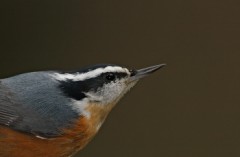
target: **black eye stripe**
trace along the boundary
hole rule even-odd
[[[110,76],[110,75],[114,77],[114,79],[119,79],[123,78],[127,76],[127,73],[117,72],[112,73],[110,72],[106,72],[108,73],[104,73],[97,77],[105,77]]]
[[[130,76],[132,76],[136,75],[137,71],[135,70],[130,70]]]
[[[110,73],[111,74],[106,75],[106,79],[110,81],[114,80],[116,77],[114,74]]]
[[[70,97],[76,100],[80,100],[86,97],[88,97],[83,93],[86,93],[90,91],[96,91],[100,88],[107,84],[115,80],[127,77],[128,74],[127,73],[123,73],[119,72],[119,73],[114,72],[116,73],[106,72],[108,73],[104,73],[96,77],[81,81],[74,81],[70,80],[66,81],[59,81],[60,83],[59,88],[60,86],[60,88],[66,96]],[[114,75],[113,80],[112,79],[108,80],[106,77],[109,75]]]

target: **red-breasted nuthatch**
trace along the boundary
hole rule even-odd
[[[53,71],[31,72],[0,80],[0,157],[67,157],[71,156],[84,147],[98,131],[110,111],[125,93],[136,84],[138,80],[163,67],[166,64],[161,64],[138,70],[130,70],[124,67],[110,64],[102,64],[89,67],[76,71],[69,72]]]

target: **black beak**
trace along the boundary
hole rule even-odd
[[[156,65],[141,69],[134,71],[133,72],[131,78],[130,76],[130,81],[132,81],[139,80],[139,79],[149,75],[150,74],[158,70],[166,65],[167,64],[158,64],[160,65]]]

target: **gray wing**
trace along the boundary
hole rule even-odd
[[[2,85],[0,81],[0,124],[3,125],[9,126],[13,124],[15,122],[20,118],[20,116],[17,110],[18,107],[20,106],[15,99],[13,95],[8,88]]]
[[[69,100],[65,98],[62,94],[56,91],[57,86],[56,82],[53,82],[46,73],[36,72],[38,73],[28,73],[5,79],[0,80],[0,124],[8,127],[12,129],[40,136],[47,138],[54,137],[61,135],[63,130],[68,127],[71,127],[73,123],[78,117],[77,113],[73,112],[73,110],[67,105]]]

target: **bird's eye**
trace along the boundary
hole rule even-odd
[[[111,81],[115,79],[115,75],[111,73],[107,75],[106,78],[107,80]]]

